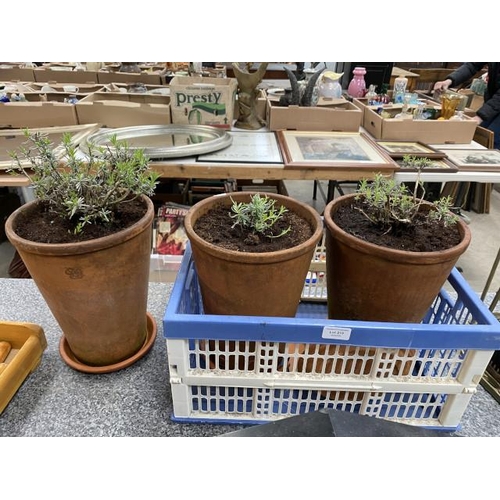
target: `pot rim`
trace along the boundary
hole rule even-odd
[[[200,201],[191,207],[185,217],[184,222],[185,230],[189,240],[199,246],[203,246],[206,252],[228,260],[233,260],[236,256],[240,261],[251,263],[264,260],[271,262],[283,260],[284,254],[290,259],[294,258],[309,251],[312,245],[316,245],[322,237],[324,229],[323,222],[319,213],[312,207],[303,202],[289,196],[273,193],[266,193],[250,191],[241,191],[243,192],[223,193],[215,195]],[[312,225],[315,221],[316,227],[313,226],[313,234],[305,241],[294,247],[283,250],[272,252],[256,252],[252,253],[226,249],[208,242],[203,239],[194,231],[193,226],[197,219],[193,221],[194,216],[198,214],[202,215],[212,207],[216,203],[233,198],[240,199],[247,199],[255,194],[265,194],[269,197],[281,202],[288,208],[295,207],[299,207],[306,213],[310,215],[309,221]]]
[[[66,243],[45,243],[32,241],[21,237],[15,232],[14,227],[16,219],[21,213],[31,210],[38,204],[40,200],[33,200],[23,205],[14,211],[7,219],[5,225],[5,230],[9,240],[15,248],[33,253],[49,255],[73,255],[91,252],[111,247],[131,239],[142,232],[148,226],[152,226],[152,222],[154,218],[154,206],[152,200],[147,196],[141,195],[147,206],[147,210],[143,217],[132,225],[113,234],[80,242]]]
[[[462,239],[457,245],[445,250],[430,252],[419,252],[400,250],[375,244],[361,239],[348,233],[334,222],[332,216],[332,210],[342,205],[346,204],[358,194],[356,193],[351,193],[336,198],[330,201],[325,208],[324,213],[324,219],[326,228],[331,231],[335,231],[335,235],[341,242],[350,246],[356,245],[359,251],[381,257],[390,255],[416,263],[422,262],[422,263],[436,260],[441,261],[445,260],[448,255],[450,260],[454,259],[456,255],[464,253],[471,241],[471,231],[467,224],[461,219],[458,220],[459,229]],[[428,201],[423,202],[430,205]]]

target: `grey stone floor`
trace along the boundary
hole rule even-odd
[[[133,365],[120,371],[101,375],[92,375],[75,371],[62,361],[58,348],[61,331],[32,280],[25,280],[0,278],[0,317],[4,320],[36,323],[43,327],[48,343],[40,364],[25,380],[0,417],[0,436],[15,436],[38,437],[52,436],[125,437],[197,437],[218,436],[241,429],[242,425],[222,424],[179,423],[172,420],[173,406],[168,369],[166,346],[162,321],[172,288],[172,283],[150,283],[148,310],[157,322],[157,337],[151,351]],[[500,405],[479,385],[477,391],[472,397],[461,420],[461,428],[452,436],[500,436]]]

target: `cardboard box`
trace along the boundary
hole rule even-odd
[[[62,84],[67,83],[81,84],[88,83],[98,84],[97,72],[93,71],[77,71],[71,70],[68,66],[68,69],[54,69],[57,68],[61,68],[57,66],[53,68],[49,67],[41,67],[33,70],[34,76],[34,81],[39,82],[57,82]]]
[[[55,126],[78,125],[78,120],[74,104],[64,102],[64,98],[69,97],[69,94],[46,94],[48,102],[41,101],[40,94],[32,94],[26,93],[25,96],[28,102],[14,102],[0,103],[0,128],[34,128]]]
[[[101,92],[88,95],[76,104],[77,119],[79,124],[99,123],[103,126],[113,128],[141,125],[166,125],[171,123],[170,108],[170,97],[153,95],[137,94],[105,93]]]
[[[35,92],[41,92],[43,87],[48,86],[58,93],[69,93],[64,89],[72,86],[77,88],[77,91],[72,93],[78,96],[88,95],[95,92],[99,92],[104,89],[103,85],[96,84],[92,83],[68,83],[46,82],[35,82],[29,85],[34,89]]]
[[[334,131],[357,132],[362,122],[362,111],[352,103],[343,99],[331,103],[327,103],[313,107],[291,106],[286,107],[278,106],[277,101],[268,99],[267,104],[267,121],[269,130],[273,131],[280,130],[326,131]]]
[[[39,89],[36,88],[34,83],[30,82],[11,81],[7,82],[0,82],[0,92],[5,93],[10,96],[11,93],[30,93],[37,92]]]
[[[130,83],[112,83],[101,86],[102,92],[111,93],[138,94],[142,95],[146,94],[159,95],[170,95],[170,87],[167,85],[156,85],[142,84],[139,82],[132,82]],[[142,92],[134,91],[139,85],[146,90]]]
[[[14,82],[18,81],[25,82],[31,82],[35,81],[34,72],[34,68],[21,68],[17,65],[3,64],[0,67],[0,82]]]
[[[237,85],[237,80],[232,78],[181,77],[174,77],[170,82],[170,89],[172,124],[196,124],[216,126],[226,128],[231,128],[233,122]]]
[[[464,120],[460,121],[440,120],[413,120],[390,118],[383,118],[371,107],[365,106],[363,121],[363,128],[376,139],[391,140],[419,141],[428,144],[467,144],[472,141],[477,124],[472,118],[464,115]]]
[[[166,69],[149,71],[143,71],[140,73],[133,73],[114,71],[107,71],[103,69],[97,72],[98,83],[102,84],[119,83],[131,83],[138,82],[151,85],[164,85],[166,81],[165,77],[166,73]]]

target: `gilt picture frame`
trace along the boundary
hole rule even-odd
[[[425,166],[422,171],[428,173],[440,172],[441,173],[454,173],[459,171],[458,167],[447,159],[445,158],[428,158],[432,161],[431,164]],[[417,172],[417,168],[405,166],[403,158],[397,158],[396,161],[400,167],[400,172]]]
[[[445,158],[447,153],[436,149],[425,143],[418,141],[395,141],[379,140],[375,143],[393,158],[402,158],[407,155],[418,157],[435,158]]]
[[[448,149],[446,152],[448,159],[457,166],[459,171],[473,171],[496,172],[500,172],[500,150],[492,149]]]
[[[276,134],[283,158],[285,168],[334,168],[338,167],[345,168],[387,171],[394,171],[399,169],[397,163],[372,140],[367,134],[360,132],[299,131],[291,130],[278,130]]]

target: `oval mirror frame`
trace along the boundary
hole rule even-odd
[[[114,135],[120,141],[126,141],[130,149],[143,149],[146,156],[152,159],[166,159],[200,155],[224,149],[232,144],[232,136],[224,129],[204,125],[173,124],[169,125],[147,125],[108,129],[104,129],[91,135],[84,144],[84,151],[88,152],[88,142],[96,146],[113,148],[111,141]],[[165,136],[165,145],[159,145],[162,141],[161,136]]]

